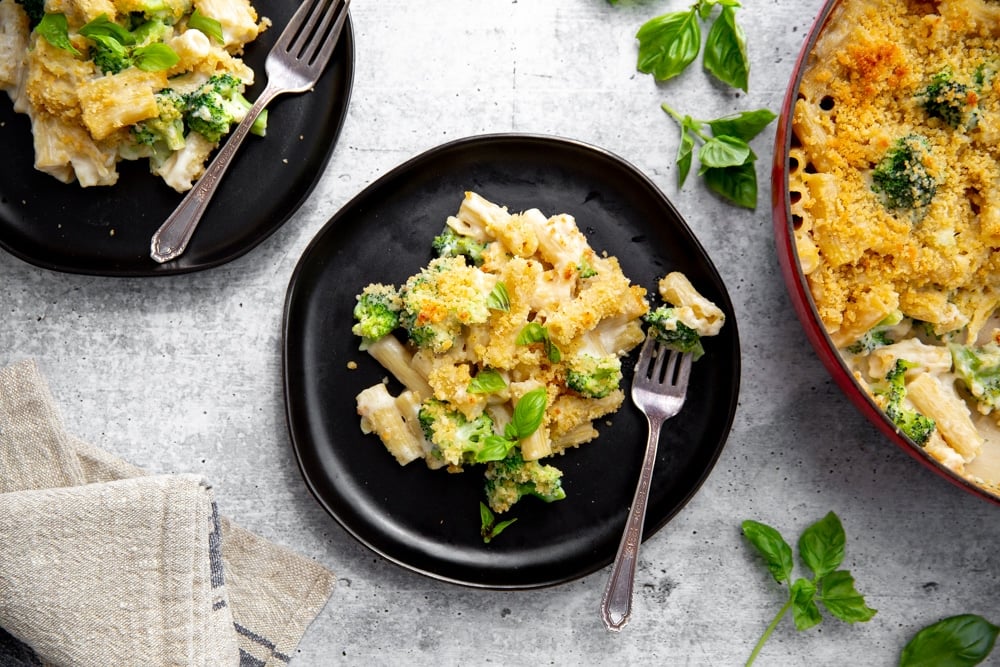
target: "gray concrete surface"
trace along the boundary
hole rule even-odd
[[[753,213],[722,204],[694,178],[679,192],[673,165],[678,130],[659,107],[661,100],[705,118],[756,107],[778,109],[803,40],[821,0],[753,0],[739,13],[753,61],[749,96],[716,86],[698,67],[665,85],[635,71],[635,31],[647,18],[689,5],[679,0],[609,4],[604,0],[438,0],[424,3],[356,0],[352,10],[357,48],[353,100],[340,142],[315,192],[290,222],[248,256],[208,272],[163,279],[111,279],[51,273],[0,252],[0,363],[35,357],[47,376],[69,431],[152,471],[202,473],[215,484],[221,509],[244,526],[326,564],[340,577],[333,597],[293,656],[292,665],[580,664],[741,665],[783,599],[741,537],[738,525],[747,517],[770,523],[795,540],[803,527],[832,510],[841,515],[848,537],[846,564],[877,615],[871,622],[850,626],[829,618],[817,628],[797,634],[788,619],[778,628],[758,661],[761,665],[892,665],[913,631],[943,616],[974,611],[1000,623],[1000,508],[952,488],[893,447],[840,394],[804,339],[779,274],[771,228],[769,171],[773,125],[756,141],[761,205]],[[307,242],[339,206],[398,163],[443,141],[500,130],[556,134],[600,145],[640,167],[673,200],[718,266],[734,300],[743,346],[743,388],[731,437],[713,473],[686,510],[642,546],[634,621],[619,635],[604,631],[597,610],[607,570],[555,588],[525,592],[473,591],[412,574],[365,550],[328,517],[307,492],[293,458],[284,419],[280,369],[280,320],[287,281]]]

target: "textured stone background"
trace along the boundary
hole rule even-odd
[[[737,16],[749,36],[752,71],[749,97],[717,86],[697,67],[665,85],[635,71],[635,31],[647,18],[689,5],[678,0],[607,4],[605,0],[438,0],[426,2],[356,0],[352,10],[357,51],[350,113],[332,160],[311,198],[283,228],[247,256],[212,271],[164,279],[109,279],[52,273],[0,252],[0,363],[35,357],[49,380],[69,431],[154,472],[200,472],[215,484],[221,510],[246,527],[322,562],[340,576],[334,595],[293,656],[293,664],[597,664],[740,665],[783,600],[741,537],[738,523],[751,517],[776,526],[792,539],[831,509],[840,514],[848,535],[846,564],[878,614],[871,622],[851,626],[829,619],[809,632],[796,633],[787,619],[772,637],[758,665],[892,665],[913,631],[944,616],[973,611],[1000,623],[1000,509],[942,482],[888,442],[840,395],[804,339],[779,275],[771,228],[769,171],[774,125],[756,141],[761,204],[754,213],[722,204],[693,178],[678,192],[673,164],[678,130],[659,107],[661,100],[706,119],[751,107],[779,108],[796,57],[821,0],[750,0]],[[641,168],[673,200],[719,268],[734,301],[743,345],[743,390],[731,437],[713,473],[685,511],[643,545],[633,621],[619,636],[606,633],[596,611],[607,571],[547,590],[493,593],[440,583],[388,564],[352,539],[319,508],[300,479],[285,426],[280,371],[280,321],[287,282],[307,242],[339,207],[393,166],[439,143],[473,134],[508,131],[555,134],[603,146]]]

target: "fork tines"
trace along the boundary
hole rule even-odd
[[[347,16],[347,11],[350,0],[315,0],[301,5],[289,23],[289,27],[297,23],[301,24],[299,28],[293,31],[288,31],[289,42],[284,49],[293,57],[304,61],[310,66],[319,59],[329,57],[328,51],[332,50],[337,41],[335,37],[339,35]]]

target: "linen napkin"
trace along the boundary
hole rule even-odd
[[[242,529],[218,514],[211,485],[197,475],[153,475],[65,433],[50,393],[34,361],[25,361],[0,369],[0,665],[83,665],[273,666],[287,664],[307,627],[327,603],[335,581],[333,573],[315,562]]]

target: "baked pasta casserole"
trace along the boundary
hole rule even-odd
[[[1000,101],[1000,2],[993,0],[843,0],[832,10],[806,61],[794,110],[789,170],[792,222],[799,261],[824,328],[858,381],[901,432],[942,464],[996,494],[1000,477],[1000,318]]]

